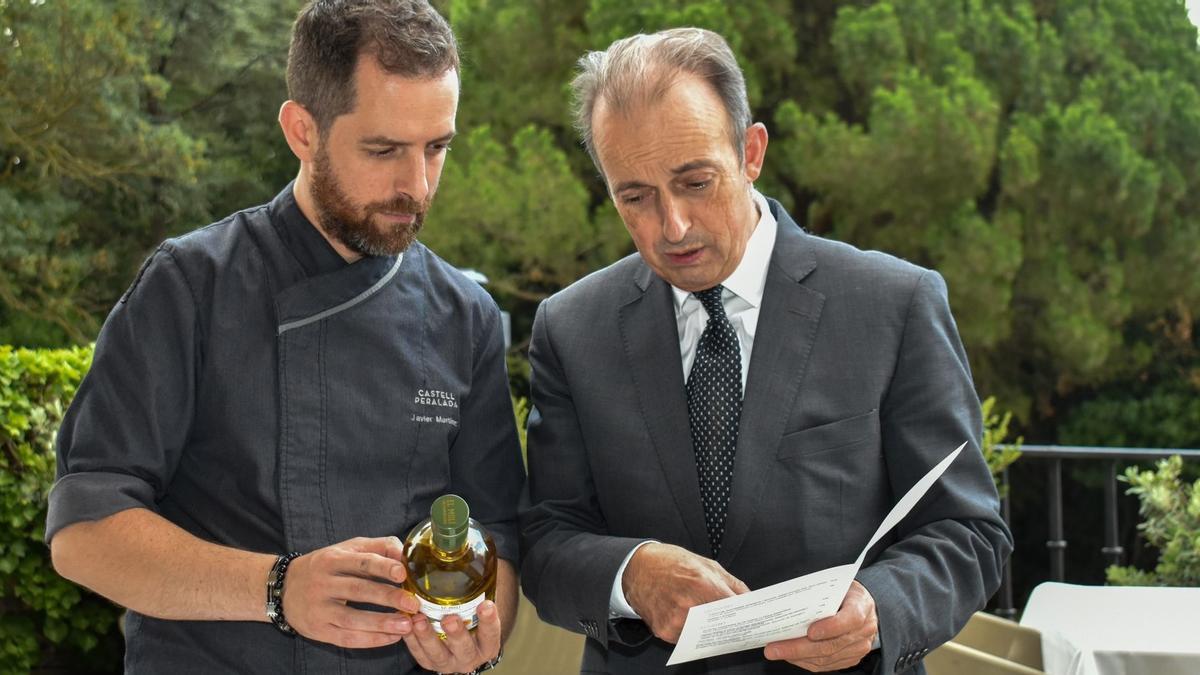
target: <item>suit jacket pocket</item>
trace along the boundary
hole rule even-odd
[[[874,445],[878,446],[879,422],[877,409],[873,409],[865,413],[786,434],[782,437],[777,455],[778,459],[783,460],[812,455],[827,451],[843,449],[875,439]]]

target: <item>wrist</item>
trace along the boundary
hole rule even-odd
[[[609,607],[609,619],[622,618],[639,619],[641,618],[629,602],[625,582],[626,572],[630,562],[638,550],[650,543],[659,543],[654,540],[648,540],[636,544],[625,557],[617,571],[610,594]]]
[[[302,554],[293,552],[277,557],[267,576],[266,585],[266,598],[265,611],[267,619],[281,631],[289,635],[294,635],[296,632],[287,621],[284,608],[283,596],[288,570],[292,562]]]
[[[498,666],[502,660],[502,648],[501,651],[492,659],[476,667],[472,670],[464,673],[438,673],[438,675],[478,675],[484,672],[489,671]]]

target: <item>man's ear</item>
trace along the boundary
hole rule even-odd
[[[768,143],[768,133],[766,127],[761,123],[756,123],[747,128],[746,133],[744,151],[744,172],[748,181],[753,182],[761,173]]]
[[[319,138],[319,132],[314,117],[300,104],[291,100],[283,102],[280,110],[278,119],[286,141],[294,155],[301,161],[307,163],[312,162],[318,150]]]

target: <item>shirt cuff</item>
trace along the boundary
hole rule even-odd
[[[640,543],[630,550],[620,566],[615,576],[610,595],[609,610],[610,619],[626,618],[631,619],[637,619],[641,618],[626,600],[622,587],[623,574],[634,553],[643,546],[650,543],[659,543],[653,540],[648,540]]]
[[[44,539],[48,545],[58,531],[77,522],[100,520],[121,511],[133,508],[155,509],[155,491],[152,485],[144,479],[125,473],[101,471],[82,471],[62,476],[52,487],[48,497],[47,518]]]

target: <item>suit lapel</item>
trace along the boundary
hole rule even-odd
[[[643,264],[634,279],[641,292],[620,308],[618,321],[630,373],[635,384],[636,394],[653,446],[658,454],[662,470],[691,542],[691,549],[704,555],[709,548],[691,440],[674,308],[670,286]]]
[[[765,285],[748,375],[736,453],[733,482],[725,532],[718,561],[728,568],[741,546],[756,517],[762,498],[761,486],[774,465],[778,446],[804,376],[822,310],[824,295],[802,285],[802,280],[816,268],[816,260],[811,247],[804,244],[807,236],[775,201],[770,204],[778,222],[778,230]]]

